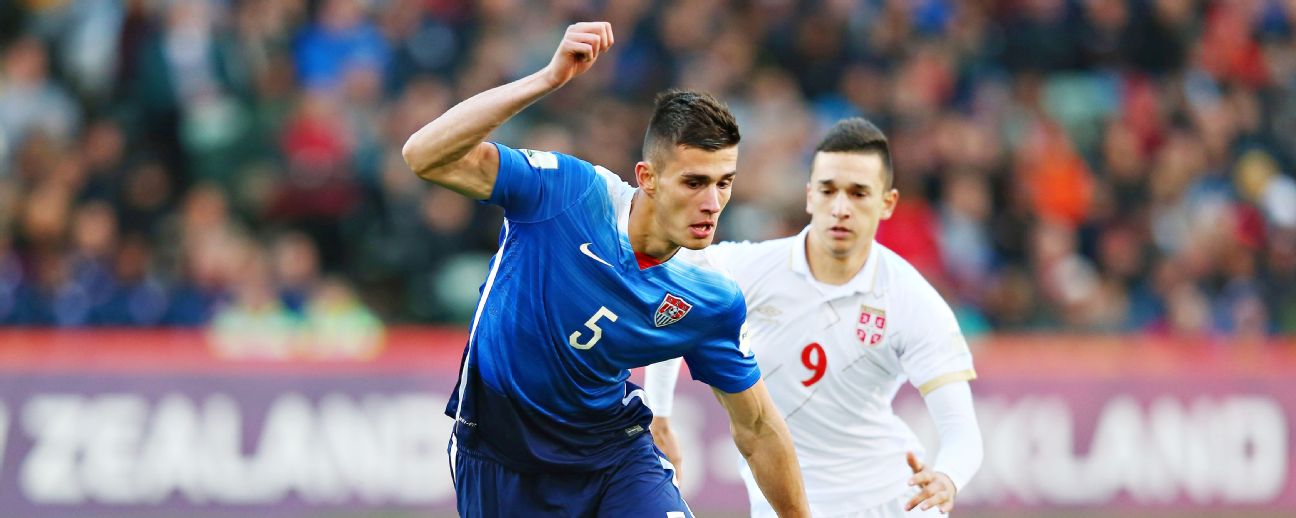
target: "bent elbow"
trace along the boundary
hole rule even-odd
[[[745,458],[749,458],[757,450],[761,433],[755,426],[733,426],[731,431],[734,442],[741,455]]]
[[[420,156],[416,150],[412,150],[408,143],[402,148],[402,155],[407,165],[414,174],[421,179],[440,184],[440,179],[444,176],[443,172],[447,169],[445,162],[439,163],[429,159],[426,155]]]
[[[403,144],[401,151],[402,158],[405,162],[412,170],[416,170],[414,163],[414,150],[413,135]]]
[[[418,151],[413,135],[404,144],[401,151],[402,157],[409,168],[418,176],[423,178],[426,170],[430,169],[429,164],[426,160],[419,160]]]

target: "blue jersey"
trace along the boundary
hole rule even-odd
[[[492,259],[465,350],[461,378],[446,410],[456,421],[451,447],[486,456],[519,471],[589,471],[612,466],[647,428],[652,415],[641,400],[642,390],[627,381],[630,369],[683,355],[694,378],[729,393],[744,391],[761,378],[755,359],[738,345],[746,308],[738,286],[705,263],[705,254],[683,248],[661,265],[640,270],[625,229],[635,190],[607,170],[563,154],[512,149],[497,144],[501,163],[489,202],[505,208],[499,250]]]

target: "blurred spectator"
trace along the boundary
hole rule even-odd
[[[1266,305],[1270,310],[1278,331],[1285,334],[1296,334],[1296,231],[1280,231],[1271,236],[1267,253],[1262,259],[1268,264],[1270,273],[1267,280]]]
[[[984,178],[976,171],[964,171],[951,174],[950,183],[946,186],[940,210],[940,248],[943,264],[962,292],[970,294],[978,293],[991,270],[994,261],[993,250],[987,227],[987,221],[992,211],[989,188]]]
[[[367,69],[384,71],[388,63],[390,51],[387,41],[374,25],[365,9],[366,4],[358,0],[325,0],[319,9],[317,20],[305,27],[296,42],[297,70],[302,86],[314,89],[335,89],[341,86],[345,77],[357,71]]]
[[[71,138],[76,131],[80,120],[80,109],[62,85],[50,79],[47,51],[40,41],[32,37],[23,37],[7,48],[3,54],[3,75],[0,79],[0,177],[4,177],[6,157],[19,147],[32,133],[42,133],[61,142]]]
[[[92,201],[78,207],[72,222],[72,249],[67,258],[73,282],[88,298],[92,313],[89,317],[96,317],[109,302],[117,288],[117,279],[113,267],[119,247],[117,220],[112,208],[104,201]]]
[[[1280,173],[1277,163],[1270,154],[1258,150],[1251,150],[1241,156],[1235,167],[1236,188],[1243,199],[1256,205],[1261,211],[1268,225],[1279,231],[1287,231],[1296,229],[1296,180]]]
[[[366,359],[374,356],[379,352],[383,342],[383,326],[380,320],[359,301],[349,286],[339,278],[328,278],[319,284],[304,312],[301,333],[298,339],[303,349],[300,353],[309,358],[328,359],[348,358],[353,359]]]
[[[360,193],[350,158],[356,150],[356,143],[339,112],[341,108],[335,100],[319,92],[305,94],[298,112],[285,128],[282,145],[288,168],[287,174],[277,185],[263,217],[276,221],[297,225],[311,235],[322,247],[324,262],[331,266],[338,265],[343,248],[337,222],[353,210],[360,201]]]
[[[0,324],[21,324],[19,320],[21,305],[26,302],[21,298],[29,295],[24,288],[24,269],[19,257],[13,247],[9,235],[0,233]]]
[[[278,289],[280,299],[289,310],[296,312],[303,311],[307,302],[320,280],[320,266],[318,252],[314,244],[306,235],[294,232],[279,236],[274,242],[271,250],[275,285]]]
[[[125,160],[125,136],[116,122],[108,119],[101,119],[93,122],[87,127],[82,138],[81,153],[86,171],[85,185],[80,189],[79,198],[101,200],[110,202],[118,197],[120,187],[124,180]]]
[[[1091,174],[1086,164],[1075,151],[1060,128],[1050,123],[1042,123],[1037,127],[1031,129],[1029,137],[1018,151],[1018,181],[1024,184],[1031,193],[1036,215],[1041,220],[1057,221],[1072,225],[1078,225],[1087,219],[1092,200],[1092,185]]]
[[[76,0],[59,2],[39,2],[37,15],[31,22],[32,32],[53,43],[54,55],[59,56],[58,69],[71,85],[88,98],[93,106],[102,106],[110,94],[116,70],[115,47],[125,16],[124,2],[117,0]]]
[[[165,282],[158,273],[149,241],[139,234],[132,234],[124,238],[115,258],[114,273],[116,280],[115,288],[107,302],[99,306],[99,323],[114,326],[156,326],[163,323],[171,300]]]
[[[244,251],[239,248],[249,246],[243,231],[231,221],[224,195],[216,186],[205,184],[196,187],[188,193],[180,212],[164,224],[161,242],[170,246],[163,253],[176,254],[163,258],[178,279],[173,287],[167,322],[174,325],[200,325],[211,319],[217,306],[230,295],[233,280],[242,276],[238,268],[245,266],[237,262]]]
[[[228,258],[231,268],[238,272],[237,280],[233,282],[233,298],[215,313],[209,330],[212,345],[220,356],[233,358],[289,359],[295,356],[297,344],[296,330],[298,325],[296,316],[281,303],[276,293],[268,259],[263,249],[253,243],[232,243],[234,250]]]
[[[251,93],[247,66],[230,34],[225,30],[226,4],[210,0],[186,0],[162,3],[155,14],[158,30],[149,29],[135,51],[131,67],[121,73],[129,103],[125,105],[135,124],[133,129],[145,139],[140,146],[162,158],[167,168],[184,188],[195,179],[224,180],[239,162],[239,147],[252,129],[250,116],[242,99]]]
[[[117,187],[118,194],[115,199],[118,205],[122,227],[149,237],[161,237],[158,226],[168,215],[173,187],[169,176],[161,163],[153,161],[145,161],[128,170]]]

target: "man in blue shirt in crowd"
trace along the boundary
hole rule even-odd
[[[711,385],[730,416],[735,441],[749,463],[761,489],[781,516],[809,516],[803,487],[788,430],[766,391],[754,359],[738,340],[746,309],[739,287],[709,266],[701,250],[711,243],[718,217],[728,200],[737,165],[738,128],[729,110],[706,94],[673,91],[660,95],[644,143],[644,160],[635,165],[636,190],[602,167],[560,153],[517,150],[484,141],[489,132],[535,101],[589,69],[613,43],[612,27],[603,21],[571,25],[549,64],[539,72],[465,100],[412,135],[402,150],[407,163],[421,177],[469,197],[501,206],[506,213],[498,251],[492,259],[464,354],[461,377],[446,411],[455,421],[449,449],[460,514],[466,516],[692,516],[673,482],[672,468],[647,433],[652,414],[642,402],[642,390],[627,381],[629,369],[683,355],[694,377]]]

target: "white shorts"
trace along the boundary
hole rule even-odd
[[[907,493],[892,501],[870,508],[847,512],[842,514],[824,515],[814,514],[819,518],[946,518],[950,515],[943,514],[936,506],[923,512],[919,506],[910,511],[905,512],[904,508],[910,497]],[[751,518],[777,518],[775,511],[761,498],[758,502],[753,499]]]

